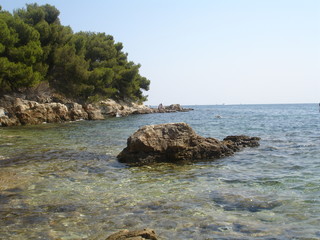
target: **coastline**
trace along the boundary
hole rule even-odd
[[[180,106],[180,104],[173,104],[169,106],[162,106],[158,108],[152,108],[135,102],[125,101],[116,101],[111,99],[107,99],[91,104],[82,104],[66,99],[54,97],[35,96],[32,100],[22,96],[15,96],[5,95],[0,98],[0,127],[6,127],[24,125],[34,125],[46,123],[53,123],[82,120],[102,120],[109,117],[121,117],[133,114],[169,113],[176,112],[186,112],[194,109],[186,109]]]

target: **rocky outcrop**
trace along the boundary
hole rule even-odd
[[[104,115],[113,116],[127,116],[133,114],[143,114],[154,113],[154,110],[142,104],[136,104],[138,103],[119,101],[117,102],[111,99],[107,99],[99,102],[94,105],[97,109],[100,109],[102,114]]]
[[[0,102],[1,109],[0,113],[0,126],[28,125],[32,125],[44,123],[49,123],[69,121],[74,121],[84,119],[104,119],[100,112],[99,115],[99,110],[92,107],[93,106],[88,105],[84,107],[80,104],[71,102],[65,104],[56,102],[42,103],[7,96],[2,98]]]
[[[86,111],[88,115],[88,119],[91,120],[103,120],[104,118],[104,116],[102,114],[101,109],[99,109],[95,107],[94,107],[90,104],[84,106],[84,110]]]
[[[127,116],[133,114],[140,114],[161,113],[183,112],[185,112],[190,111],[194,109],[188,108],[184,108],[179,104],[174,104],[167,106],[163,106],[160,104],[158,108],[154,108],[148,107],[142,104],[132,103],[133,102],[117,101],[117,102],[111,99],[106,99],[108,100],[101,101],[94,106],[99,109],[100,109],[103,115],[116,116]]]
[[[106,240],[158,240],[154,230],[150,229],[145,229],[143,230],[130,231],[128,230],[123,230],[119,232],[113,234],[109,236]]]
[[[149,125],[141,128],[128,138],[127,142],[127,146],[118,156],[118,161],[134,165],[139,165],[157,162],[175,162],[187,160],[195,160],[216,159],[231,155],[245,147],[259,146],[259,142],[260,138],[244,136],[234,136],[226,137],[222,142],[214,138],[207,138],[197,135],[189,125],[185,123],[168,123],[170,124]]]
[[[238,151],[246,147],[255,147],[259,146],[259,142],[260,138],[254,137],[250,137],[242,135],[243,136],[227,136],[227,137],[223,139],[223,143],[225,144],[234,151]]]
[[[184,108],[179,104],[172,104],[168,106],[166,106],[164,107],[165,111],[170,112],[186,112],[194,110],[191,108]]]
[[[168,106],[164,106],[161,104],[160,104],[157,109],[153,109],[153,112],[158,113],[163,113],[180,112],[187,112],[193,110],[192,108],[184,108],[179,104],[172,104]]]

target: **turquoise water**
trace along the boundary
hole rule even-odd
[[[158,235],[165,239],[320,239],[320,115],[317,104],[286,105],[193,106],[196,110],[186,113],[136,115],[123,118],[112,118],[101,121],[85,121],[60,124],[6,128],[0,128],[0,239],[104,239],[112,233],[124,228],[135,229],[148,227],[155,229]],[[257,148],[249,148],[230,157],[214,161],[202,161],[187,165],[163,164],[131,168],[117,162],[116,155],[125,147],[128,136],[137,130],[141,125],[183,121],[191,125],[197,133],[203,136],[221,139],[228,135],[238,135],[242,134],[261,137],[261,146]]]

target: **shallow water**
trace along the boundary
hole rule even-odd
[[[112,118],[102,121],[87,121],[59,124],[6,128],[0,128],[0,239],[103,239],[112,233],[124,228],[135,229],[148,227],[155,229],[158,235],[164,239],[320,239],[320,115],[316,104],[291,105],[193,106],[196,110],[186,113],[136,115],[123,118]],[[117,162],[116,156],[125,146],[127,137],[142,125],[169,122],[188,122],[198,134],[221,139],[228,135],[238,135],[242,134],[261,137],[261,146],[257,148],[250,148],[229,157],[215,161],[205,161],[182,165],[176,164],[157,164],[149,166],[131,168]]]

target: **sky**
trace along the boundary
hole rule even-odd
[[[59,0],[0,0],[0,4],[3,9],[11,12],[15,9],[25,7],[25,3],[51,4],[59,9],[61,24],[70,26],[74,32],[83,31],[104,32],[113,36],[117,42],[122,42],[130,60],[141,64],[140,73],[151,81],[150,90],[144,94],[149,95],[146,104],[151,105],[179,103],[185,105],[218,104],[261,104],[284,103],[311,103],[320,102],[320,0],[92,0],[88,1],[70,0],[65,1]]]

